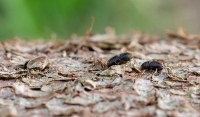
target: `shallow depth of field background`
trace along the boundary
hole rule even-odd
[[[106,27],[112,27],[115,29],[117,34],[129,33],[133,30],[137,30],[154,34],[163,35],[167,30],[172,30],[172,31],[181,26],[194,33],[199,32],[200,28],[200,16],[198,12],[200,4],[200,0],[187,1],[189,0],[0,0],[0,40],[8,39],[16,36],[27,39],[42,38],[46,39],[50,38],[52,34],[56,34],[58,38],[69,38],[72,34],[83,35],[89,26],[90,22],[90,17],[94,15],[95,23],[93,28],[93,32],[98,33],[103,33]]]

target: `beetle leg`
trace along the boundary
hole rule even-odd
[[[126,66],[124,65],[121,66],[123,67],[122,70],[123,70],[121,76],[122,74],[122,78],[124,78],[125,70]]]
[[[143,70],[142,74],[144,74],[146,71],[147,70]]]
[[[157,74],[158,73],[157,68],[153,73],[153,75]]]

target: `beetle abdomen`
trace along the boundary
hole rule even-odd
[[[144,62],[141,66],[141,69],[144,70],[156,70],[161,71],[163,68],[162,64],[158,62],[154,61],[150,62],[152,61],[146,61],[148,62]]]
[[[113,65],[117,65],[124,64],[129,61],[132,57],[131,54],[127,53],[122,53],[120,54],[115,56],[109,59],[108,63],[107,64],[108,68],[109,67]]]

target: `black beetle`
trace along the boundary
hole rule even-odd
[[[154,70],[161,71],[163,68],[162,64],[158,62],[154,61],[146,61],[148,62],[144,62],[141,66],[141,69],[144,70]]]
[[[113,57],[108,60],[107,65],[109,67],[113,65],[118,65],[127,63],[131,58],[132,60],[132,55],[129,53],[122,53]]]

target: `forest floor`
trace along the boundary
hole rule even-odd
[[[88,117],[124,117],[155,116],[164,117],[169,116],[200,117],[200,36],[189,34],[182,29],[175,33],[169,33],[167,37],[155,37],[137,32],[128,35],[116,36],[112,30],[108,30],[105,34],[101,34],[89,35],[81,37],[74,37],[70,40],[66,41],[62,40],[39,41],[10,40],[1,42],[0,49],[0,117],[12,116],[23,117],[39,116],[43,117],[54,116],[70,116],[77,117],[81,116]],[[129,52],[133,58],[125,64],[107,67],[107,62],[110,58],[124,52]],[[141,70],[141,64],[146,61],[159,61],[164,67],[161,72]]]

